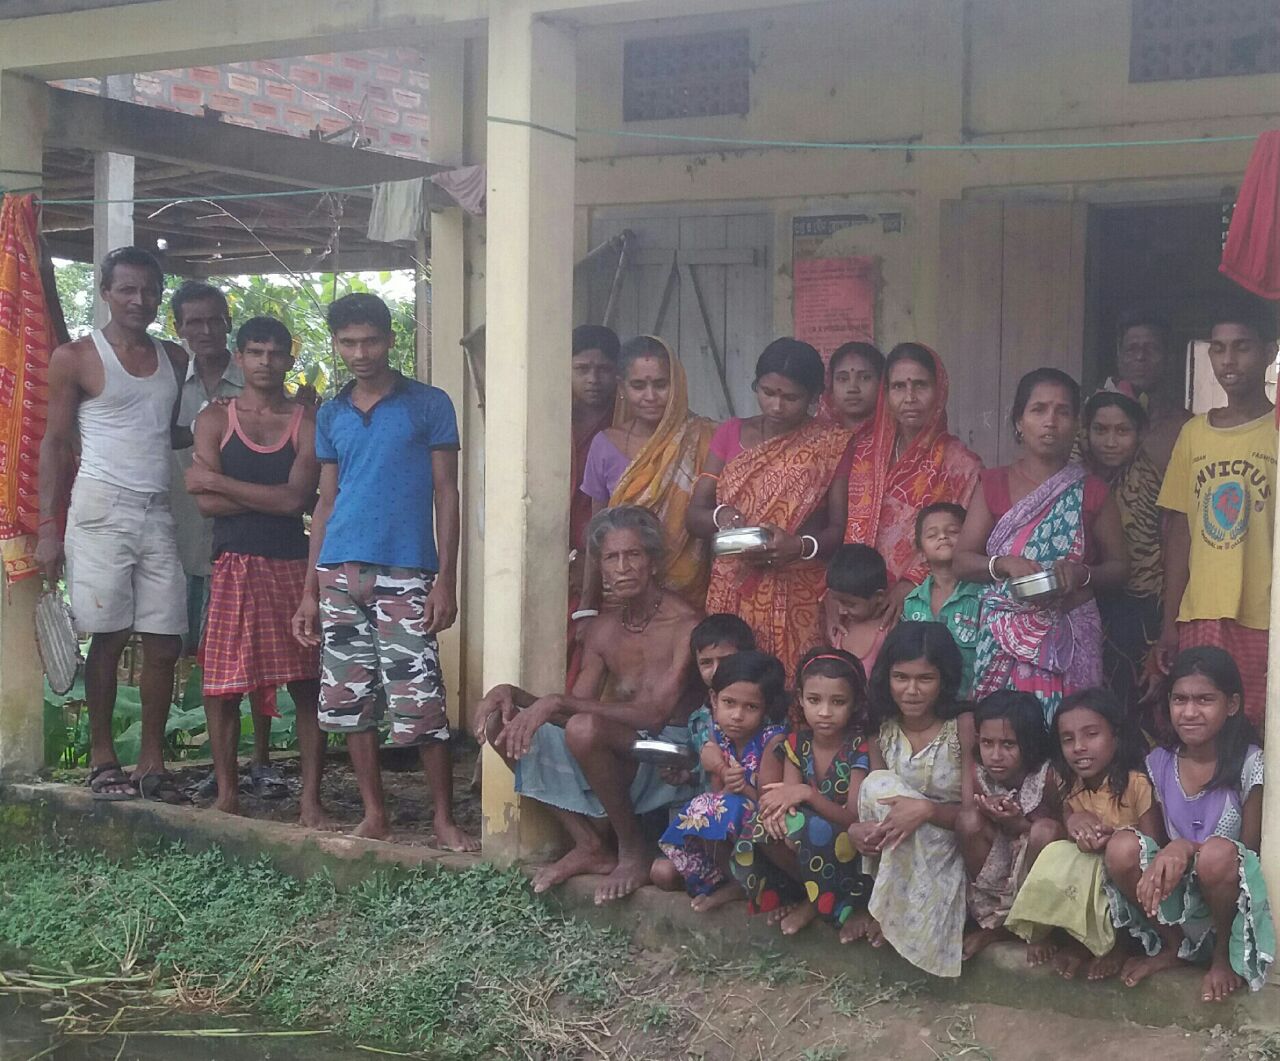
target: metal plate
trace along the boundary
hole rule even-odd
[[[57,695],[64,695],[74,684],[82,658],[69,607],[59,593],[47,591],[40,596],[35,613],[37,646],[46,678],[52,691]]]

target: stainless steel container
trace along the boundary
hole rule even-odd
[[[1056,574],[1053,570],[1049,569],[1009,580],[1010,590],[1015,597],[1021,600],[1032,600],[1056,592],[1060,587]]]
[[[768,546],[770,537],[769,531],[761,527],[741,527],[722,530],[715,534],[712,543],[712,553],[717,556],[727,556],[760,550]]]
[[[660,739],[641,738],[634,741],[632,747],[632,757],[638,761],[666,767],[693,767],[694,757],[688,746]]]

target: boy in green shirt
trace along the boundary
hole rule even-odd
[[[917,515],[915,535],[916,544],[923,554],[930,571],[929,576],[906,598],[901,619],[905,621],[939,622],[946,626],[960,650],[963,663],[963,678],[959,694],[966,697],[972,688],[979,620],[981,585],[959,581],[953,572],[953,555],[966,515],[965,509],[957,504],[941,502],[926,506]]]

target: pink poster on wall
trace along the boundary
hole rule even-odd
[[[798,258],[793,263],[795,337],[814,345],[826,360],[840,344],[853,340],[874,341],[875,306],[878,281],[878,261],[873,256],[832,258]]]

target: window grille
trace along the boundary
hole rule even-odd
[[[1280,72],[1280,0],[1132,0],[1130,82],[1145,82],[1234,76]]]
[[[719,115],[745,115],[749,108],[749,85],[750,61],[748,32],[744,30],[671,37],[636,39],[625,42],[623,108],[625,121],[660,120]]]

